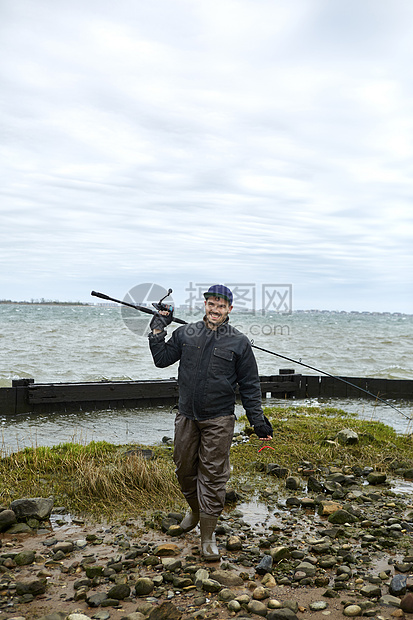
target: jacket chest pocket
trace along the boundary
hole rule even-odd
[[[181,359],[181,364],[187,369],[193,369],[196,367],[198,360],[200,349],[197,345],[193,345],[184,343],[182,348]]]
[[[229,374],[233,372],[235,355],[233,351],[226,349],[215,347],[213,351],[212,362],[212,369],[221,373],[225,374]]]

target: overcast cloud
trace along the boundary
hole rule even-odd
[[[183,303],[188,282],[292,283],[294,309],[307,308],[413,312],[413,2],[407,0],[119,0],[1,0],[0,5],[1,171],[0,298],[24,299],[39,298],[91,301],[92,288],[119,298],[140,282],[154,282],[174,289],[174,300]]]

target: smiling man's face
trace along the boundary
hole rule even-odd
[[[205,302],[206,321],[210,329],[216,329],[225,321],[232,309],[232,306],[230,306],[228,301],[223,298],[219,297],[209,297]]]

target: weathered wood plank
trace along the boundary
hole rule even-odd
[[[16,388],[13,387],[9,388],[0,388],[0,413],[6,415],[13,415],[16,411]]]
[[[315,376],[310,375],[302,378],[305,379],[305,397],[310,398],[317,398],[320,394],[320,376]]]
[[[28,387],[26,386],[16,387],[16,398],[15,413],[30,413],[32,410],[31,406],[28,400]]]
[[[262,394],[271,393],[272,396],[275,396],[279,394],[289,393],[295,391],[297,386],[296,382],[292,381],[268,381],[260,383],[261,389]]]
[[[366,378],[352,377],[343,376],[342,378],[352,384],[352,385],[347,384],[346,391],[346,398],[363,398],[368,396],[356,388],[359,387],[363,389],[367,389]]]
[[[158,404],[176,404],[178,397],[178,387],[176,379],[112,382],[94,382],[35,384],[31,378],[16,382],[11,388],[0,388],[0,414],[7,415],[35,411],[53,411],[76,410],[87,408],[92,409],[154,406]],[[283,370],[285,374],[260,376],[261,390],[264,397],[269,394],[274,397],[316,398],[320,396],[347,398],[368,398],[367,394],[356,389],[359,387],[383,398],[406,399],[413,399],[413,380],[393,380],[373,378],[341,377],[346,381],[354,385],[354,387],[333,377],[326,376],[300,375]]]
[[[307,377],[303,375],[299,374],[301,375],[296,375],[295,381],[296,383],[296,389],[293,395],[294,397],[298,399],[305,398],[306,394],[307,381]]]
[[[332,377],[326,376],[321,376],[319,384],[319,395],[323,397],[333,397],[334,395],[334,380]]]
[[[174,380],[162,380],[154,382],[150,381],[126,382],[88,383],[66,384],[34,384],[28,387],[28,399],[31,404],[68,402],[118,401],[125,400],[138,400],[147,398],[154,399],[160,399],[177,396],[178,392],[177,382]]]
[[[413,399],[413,381],[392,379],[394,380],[385,379],[369,378],[366,381],[368,390],[381,398],[408,399]]]

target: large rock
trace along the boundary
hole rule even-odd
[[[174,572],[177,568],[181,568],[182,564],[181,560],[177,558],[165,557],[164,556],[161,560],[163,566],[165,570]]]
[[[73,551],[74,547],[74,546],[73,542],[69,541],[59,541],[59,542],[54,545],[53,545],[52,549],[54,553],[57,553],[58,551],[62,551],[65,555]]]
[[[295,568],[296,573],[304,573],[305,577],[314,577],[316,573],[316,569],[317,570],[315,566],[309,562],[303,561]]]
[[[290,609],[286,608],[282,608],[280,609],[274,609],[268,612],[267,616],[267,620],[298,620],[297,615]]]
[[[262,586],[257,586],[253,591],[252,596],[254,600],[263,601],[261,600],[268,599],[270,595],[270,591],[266,588]]]
[[[386,605],[386,606],[399,608],[401,603],[401,599],[399,597],[395,597],[391,595],[388,594],[381,597],[378,602],[382,605]]]
[[[146,595],[146,596],[150,594],[154,588],[154,583],[150,578],[144,577],[140,577],[136,582],[135,587],[135,591],[137,596],[142,596]]]
[[[2,510],[0,513],[0,532],[7,530],[10,526],[17,522],[16,521],[16,515],[14,511],[10,510],[6,509],[8,510]]]
[[[29,565],[33,563],[35,559],[35,552],[32,550],[24,550],[20,552],[14,557],[14,559],[15,563],[19,566],[24,566]]]
[[[274,563],[278,563],[280,561],[284,559],[287,559],[291,557],[291,552],[289,548],[285,546],[278,546],[276,547],[270,548],[269,552],[272,558]]]
[[[353,523],[358,521],[357,517],[356,517],[347,511],[342,509],[336,511],[327,518],[330,523],[337,524]]]
[[[33,533],[33,531],[31,527],[26,523],[16,523],[12,525],[7,529],[7,534],[16,534],[29,533]]]
[[[126,584],[119,584],[114,586],[108,591],[107,596],[109,598],[110,598],[118,600],[123,600],[129,596],[131,591],[130,587]]]
[[[313,476],[309,476],[307,483],[307,485],[308,491],[312,491],[318,493],[320,493],[324,491],[324,487],[322,483]]]
[[[50,498],[24,498],[15,500],[10,504],[10,508],[16,515],[17,519],[35,518],[39,520],[45,520],[49,518],[53,507],[53,498],[49,497]]]
[[[342,445],[353,445],[358,443],[359,439],[358,434],[354,431],[350,429],[341,429],[343,430],[339,431],[336,437],[337,441]]]
[[[325,500],[320,502],[318,510],[318,514],[322,516],[328,516],[332,514],[338,510],[342,509],[342,505],[336,502],[332,501]]]
[[[399,597],[406,594],[407,582],[407,576],[405,575],[398,574],[393,577],[389,586],[389,593],[394,596]]]
[[[409,613],[413,613],[413,595],[410,591],[401,599],[400,603],[400,607],[404,612]]]
[[[280,465],[272,463],[268,463],[266,467],[266,472],[267,474],[275,476],[279,478],[285,478],[287,477],[289,472],[287,468],[281,467]]]
[[[267,616],[267,606],[263,603],[257,600],[253,600],[248,603],[247,608],[250,613],[260,616],[265,617]]]
[[[16,584],[16,593],[20,596],[27,594],[31,594],[34,596],[43,595],[46,591],[46,581],[38,579],[33,579],[35,580],[21,582],[17,581]]]
[[[209,574],[207,570],[202,568],[201,568],[196,571],[194,578],[194,584],[197,588],[202,586],[203,581],[209,578]],[[218,572],[228,572],[226,571],[215,571]],[[224,582],[223,585],[227,585]]]
[[[228,541],[227,539],[226,546],[227,550],[231,551],[235,551],[243,549],[242,548],[242,541],[240,537],[235,535],[231,535],[233,536],[229,536]]]
[[[107,595],[105,593],[101,592],[92,592],[94,593],[87,594],[86,597],[86,603],[91,607],[99,607],[102,603],[103,601],[107,599]]]
[[[272,568],[273,564],[273,560],[271,556],[272,555],[265,554],[260,561],[255,570],[258,574],[263,575],[270,572]]]
[[[175,544],[169,543],[165,543],[156,547],[155,552],[154,550],[155,555],[159,556],[160,557],[167,557],[179,555],[181,552],[180,548]]]
[[[343,615],[347,617],[352,617],[361,616],[362,612],[362,608],[358,605],[354,604],[350,605],[348,605],[343,611]]]
[[[298,477],[293,476],[289,476],[286,478],[285,485],[286,489],[293,490],[298,490],[300,487],[300,481]]]
[[[211,593],[218,592],[222,589],[222,585],[216,580],[214,579],[208,578],[202,581],[202,589],[206,591]]]
[[[218,598],[219,600],[224,602],[228,602],[231,600],[235,599],[235,594],[231,589],[227,588],[223,588],[218,594]]]
[[[149,620],[180,620],[182,616],[182,612],[177,609],[175,605],[171,602],[163,602],[158,607],[154,607],[148,616]]]
[[[368,598],[377,598],[381,596],[381,589],[379,585],[369,584],[360,589],[360,593],[364,596]]]
[[[370,473],[369,473],[367,477],[367,480],[370,485],[378,485],[383,484],[385,483],[387,478],[386,474],[381,472],[374,471]]]
[[[242,578],[235,571],[227,570],[222,570],[218,569],[212,573],[214,580],[219,582],[220,584],[229,588],[233,587],[242,586],[244,582]]]

